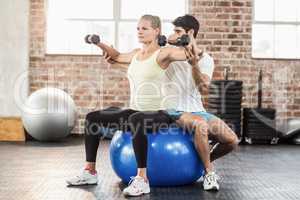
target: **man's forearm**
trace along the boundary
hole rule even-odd
[[[196,86],[200,92],[200,93],[204,93],[204,92],[208,91],[209,86],[210,82],[210,78],[205,74],[202,73],[199,69],[198,65],[194,66],[192,66],[192,75]]]

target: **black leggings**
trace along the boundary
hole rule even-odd
[[[112,128],[123,131],[130,131],[133,135],[133,146],[136,159],[139,168],[145,168],[147,160],[147,132],[152,132],[157,130],[162,127],[164,128],[172,123],[173,121],[165,111],[152,111],[142,112],[134,110],[128,109],[122,110],[118,108],[114,107],[110,107],[110,108],[103,110],[92,112],[87,114],[85,124],[85,139],[86,161],[89,162],[95,162],[96,160],[97,151],[102,134],[103,128]]]

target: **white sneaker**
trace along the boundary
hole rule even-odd
[[[207,173],[204,177],[203,185],[205,191],[206,190],[219,190],[219,186],[218,181],[220,179],[218,175],[214,172],[211,172]]]
[[[131,177],[131,181],[129,182],[128,187],[127,187],[123,190],[123,194],[127,196],[139,196],[141,195],[150,193],[150,188],[149,183],[144,180],[145,179],[139,176],[135,176],[137,177]]]
[[[75,177],[68,180],[66,180],[67,184],[73,186],[86,185],[90,185],[97,184],[98,181],[98,177],[97,173],[93,175],[94,174],[92,174],[87,170],[83,170],[83,171],[80,175]]]

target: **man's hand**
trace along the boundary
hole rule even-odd
[[[200,58],[195,52],[196,52],[194,47],[192,45],[191,49],[188,49],[189,53],[188,54],[189,58],[188,56],[188,63],[192,66],[194,67],[197,66],[198,62],[199,62]]]
[[[202,55],[202,51],[197,47],[196,41],[193,36],[193,35],[190,34],[189,37],[190,37],[190,41],[189,45],[185,46],[185,51],[189,64],[191,64],[193,66],[197,66],[198,63]]]

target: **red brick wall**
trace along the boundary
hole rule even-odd
[[[278,120],[289,117],[300,116],[300,84],[298,84],[300,72],[299,68],[300,60],[288,60],[256,59],[251,59],[251,36],[252,0],[239,0],[241,1],[227,0],[222,1],[216,0],[190,0],[190,13],[197,17],[201,25],[200,32],[197,39],[199,45],[206,49],[213,57],[215,61],[216,67],[214,74],[214,79],[222,79],[224,67],[229,67],[229,78],[234,79],[243,80],[244,84],[244,89],[243,106],[256,106],[257,102],[256,93],[257,78],[259,69],[264,70],[263,85],[263,107],[275,107],[278,112]],[[79,116],[78,122],[72,133],[83,133],[83,123],[85,114],[93,110],[98,109],[112,105],[119,106],[124,106],[128,104],[129,93],[128,84],[124,70],[113,68],[105,63],[101,56],[45,55],[45,38],[46,30],[45,5],[44,0],[31,0],[30,23],[30,91],[32,92],[42,87],[51,86],[63,89],[71,95],[78,107]]]
[[[243,101],[243,105],[253,107],[257,105],[257,81],[259,68],[263,70],[263,106],[276,108],[278,120],[290,117],[300,116],[300,95],[299,72],[300,60],[251,59],[251,37],[252,15],[252,0],[242,0],[238,1],[232,0],[193,0],[189,12],[197,17],[201,24],[201,32],[198,38],[198,43],[206,49],[214,58],[216,65],[216,70],[214,74],[215,79],[223,79],[223,71],[226,66],[230,67],[229,79],[233,79],[242,80],[244,84],[243,92],[244,96]]]

